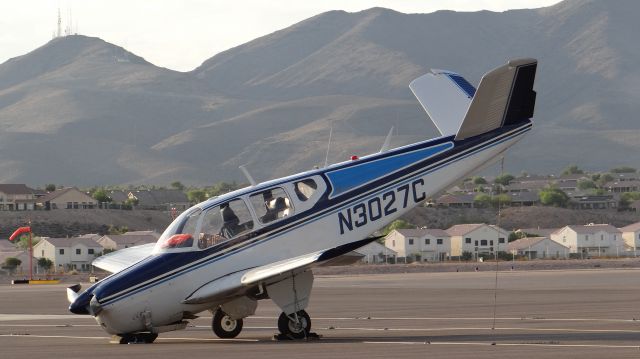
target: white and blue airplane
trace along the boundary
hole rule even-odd
[[[304,338],[310,333],[311,319],[305,310],[308,305],[314,278],[311,267],[324,265],[374,240],[370,235],[458,180],[496,161],[531,128],[536,96],[533,87],[537,64],[535,59],[516,59],[485,74],[476,89],[460,75],[450,71],[435,70],[414,80],[409,86],[443,136],[388,150],[389,136],[380,152],[287,177],[257,184],[249,176],[251,186],[202,202],[185,211],[168,226],[156,244],[125,249],[97,258],[93,264],[113,273],[80,294],[80,284],[67,289],[71,313],[92,315],[105,331],[117,337],[120,343],[153,342],[159,333],[186,328],[188,320],[205,311],[213,312],[212,330],[220,338],[234,338],[241,332],[244,318],[254,314],[259,300],[270,299],[283,311],[278,320],[279,332],[293,338]]]

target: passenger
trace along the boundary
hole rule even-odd
[[[266,213],[261,218],[262,223],[268,223],[277,219],[277,211],[273,202],[273,195],[270,189],[262,193],[263,197],[264,204],[266,209]]]
[[[239,232],[239,219],[230,207],[228,203],[226,203],[221,205],[221,213],[223,224],[219,234],[224,237],[228,239],[232,238],[235,234]]]

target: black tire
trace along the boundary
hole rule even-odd
[[[122,344],[138,344],[142,343],[149,344],[153,343],[158,336],[158,334],[150,333],[137,333],[133,334],[125,334],[121,336],[119,343]]]
[[[228,339],[234,338],[238,336],[242,329],[243,325],[243,320],[241,319],[233,320],[229,318],[227,314],[220,309],[215,311],[212,322],[212,330],[219,338]]]
[[[296,339],[303,339],[307,337],[310,331],[311,327],[311,320],[309,314],[304,310],[302,310],[296,313],[300,322],[298,325],[292,320],[283,312],[280,316],[278,320],[278,328],[281,334],[288,335]]]

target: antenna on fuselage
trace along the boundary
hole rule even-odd
[[[246,167],[246,165],[240,165],[239,168],[243,173],[251,185],[251,186],[255,186],[256,184],[256,182],[249,172]]]
[[[390,141],[393,133],[394,127],[392,126],[389,131],[383,144],[379,152],[380,153],[388,151],[390,146]]]
[[[328,145],[326,153],[324,167],[326,168],[328,165],[328,160],[330,149],[332,137],[332,124],[331,124],[329,136]]]

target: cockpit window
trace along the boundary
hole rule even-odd
[[[260,223],[269,223],[283,218],[293,214],[293,210],[290,199],[282,187],[276,187],[251,196],[250,199]]]
[[[199,217],[202,212],[199,208],[192,211],[183,213],[165,232],[158,242],[159,248],[163,249],[176,248],[185,248],[193,246],[194,237]]]
[[[317,185],[314,179],[306,179],[295,183],[294,184],[295,191],[297,196],[300,201],[305,201],[312,197],[317,189]]]
[[[231,201],[209,209],[203,217],[200,233],[198,237],[198,247],[202,249],[212,246],[245,233],[253,228],[253,220],[246,204],[242,199],[236,199]]]

